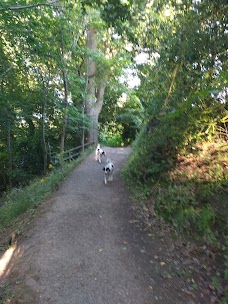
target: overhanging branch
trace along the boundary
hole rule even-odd
[[[9,11],[17,10],[21,10],[31,8],[43,6],[51,6],[56,3],[60,1],[61,0],[53,0],[53,1],[45,3],[38,3],[29,5],[21,6],[11,6],[4,8],[0,7],[0,11],[6,11],[11,10]]]

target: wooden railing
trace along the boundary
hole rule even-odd
[[[83,145],[85,146],[81,145],[79,146],[68,150],[63,152],[62,159],[63,162],[67,161],[71,161],[77,158],[81,153],[84,149],[85,148],[90,146],[94,144],[94,142],[90,142],[92,143],[87,143]],[[60,154],[59,154],[56,152],[49,152],[51,164],[55,166],[60,164],[61,163],[61,159]]]

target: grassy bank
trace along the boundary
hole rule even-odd
[[[38,179],[32,182],[27,186],[23,188],[19,189],[15,189],[5,194],[3,198],[2,197],[3,202],[0,208],[0,233],[7,227],[13,224],[17,219],[19,217],[29,210],[34,209],[40,204],[44,201],[49,198],[52,193],[57,189],[60,184],[79,163],[84,159],[92,152],[92,148],[87,150],[78,158],[74,161],[64,164],[63,169],[52,169],[47,176]]]
[[[158,151],[147,150],[146,144],[140,146],[139,150],[137,144],[123,172],[126,181],[138,205],[142,205],[142,212],[148,213],[145,218],[157,218],[169,224],[172,228],[176,230],[180,237],[195,244],[199,247],[210,248],[214,259],[211,263],[214,263],[211,278],[208,276],[208,284],[213,290],[214,295],[222,301],[215,303],[227,303],[228,297],[228,292],[226,288],[228,281],[228,167],[228,160],[227,158],[228,146],[224,141],[216,142],[202,142],[181,149],[174,161],[168,159],[164,160],[153,155]],[[149,151],[149,157],[145,154]],[[206,267],[208,270],[210,266]]]

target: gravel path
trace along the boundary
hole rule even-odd
[[[159,239],[152,242],[150,237],[138,224],[132,210],[132,203],[125,185],[120,175],[120,171],[130,152],[130,148],[106,148],[107,155],[115,162],[114,180],[105,185],[103,179],[103,167],[105,163],[105,158],[102,159],[102,164],[96,163],[93,153],[77,167],[55,194],[49,207],[35,220],[27,233],[27,237],[20,241],[10,273],[10,278],[17,280],[18,299],[14,303],[69,304],[154,304],[158,303],[177,304],[187,304],[192,302],[178,298],[178,291],[174,297],[171,296],[172,290],[164,290],[162,279],[159,273],[159,263],[154,263],[154,256],[158,255],[162,245]]]

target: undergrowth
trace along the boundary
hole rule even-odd
[[[196,197],[194,192],[194,188],[193,184],[185,185],[170,185],[164,188],[159,186],[155,193],[156,201],[155,210],[157,214],[162,216],[163,219],[173,225],[175,229],[182,233],[189,234],[194,234],[198,237],[205,237],[212,240],[214,239],[213,226],[215,222],[215,214],[213,210],[208,203],[206,206],[200,206],[197,202]]]
[[[115,132],[108,132],[107,130],[104,132],[100,132],[99,135],[99,141],[103,144],[101,145],[112,147],[119,147],[124,146],[124,143],[121,134],[119,130],[115,130]]]
[[[182,148],[179,153],[175,153],[176,143],[171,147],[167,148],[169,140],[163,136],[156,140],[156,131],[153,133],[142,133],[137,139],[133,146],[133,152],[128,162],[123,171],[124,178],[132,190],[133,195],[139,200],[146,200],[155,202],[154,209],[157,215],[173,226],[181,233],[191,235],[197,238],[202,238],[210,242],[215,242],[219,234],[227,229],[228,206],[227,199],[228,178],[227,151],[227,145],[223,142],[212,143],[204,142]]]
[[[185,146],[178,146],[178,142],[170,143],[169,139],[164,137],[160,132],[160,138],[156,138],[158,134],[155,127],[152,132],[142,132],[133,145],[133,152],[123,171],[123,175],[133,195],[137,201],[144,202],[150,208],[155,211],[156,216],[163,219],[173,227],[183,236],[188,238],[197,243],[206,243],[217,248],[217,249],[224,257],[224,267],[223,284],[227,284],[228,280],[228,244],[227,240],[228,230],[228,171],[227,154],[228,146],[224,141],[204,142],[200,142]],[[227,291],[224,291],[224,296],[220,303],[227,303],[228,299]]]
[[[4,204],[0,208],[0,232],[6,227],[13,223],[18,217],[30,209],[34,209],[36,207],[50,196],[69,173],[86,157],[90,154],[92,150],[88,149],[78,158],[74,161],[67,163],[61,168],[53,170],[46,176],[38,179],[32,182],[27,186],[23,188],[15,189],[5,194],[2,200],[4,200]]]

